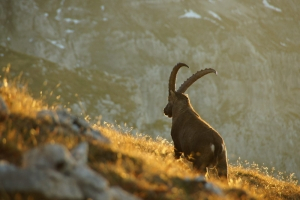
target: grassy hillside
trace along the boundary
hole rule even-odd
[[[65,136],[53,131],[43,135],[39,134],[39,127],[44,125],[36,121],[35,116],[36,112],[44,108],[52,109],[52,107],[44,104],[42,100],[33,99],[29,94],[26,87],[16,87],[22,85],[14,82],[8,83],[4,77],[0,90],[0,94],[10,111],[9,117],[0,120],[0,160],[3,159],[20,166],[23,152],[35,146],[50,142],[63,144],[70,149],[82,141],[88,141],[89,145],[89,166],[102,175],[108,180],[111,185],[118,185],[129,192],[144,199],[261,199],[300,199],[300,188],[292,175],[287,175],[252,164],[239,162],[235,165],[229,165],[229,186],[214,179],[209,180],[222,189],[225,195],[221,198],[203,190],[203,183],[193,181],[199,174],[193,171],[190,164],[185,159],[173,160],[172,144],[163,138],[151,139],[146,133],[138,135],[132,135],[130,132],[112,124],[95,124],[93,127],[98,129],[111,140],[111,144],[104,144],[87,137],[71,135]],[[244,169],[245,163],[248,167]]]

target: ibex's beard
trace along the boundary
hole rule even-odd
[[[168,103],[164,109],[164,114],[170,118],[172,117],[172,106]]]

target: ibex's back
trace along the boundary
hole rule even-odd
[[[172,127],[171,134],[174,144],[174,148],[175,158],[179,158],[182,152],[190,160],[198,171],[205,173],[208,167],[214,167],[217,169],[219,177],[227,179],[227,156],[225,144],[220,134],[207,123],[196,113],[191,105],[188,97],[183,92],[196,80],[206,74],[215,71],[211,69],[208,69],[198,72],[192,76],[179,88],[177,92],[175,91],[175,79],[178,69],[182,66],[186,66],[185,64],[179,63],[174,68],[170,76],[169,93],[168,103],[164,110],[165,114],[172,118]],[[174,87],[170,84],[174,83]]]

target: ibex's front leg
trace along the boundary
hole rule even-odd
[[[179,140],[175,137],[172,136],[172,137],[174,144],[174,155],[175,159],[179,159],[182,153],[182,152],[181,146]]]
[[[174,155],[175,159],[179,159],[182,153],[182,152],[175,148],[174,149]]]

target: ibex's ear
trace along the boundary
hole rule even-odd
[[[171,97],[175,97],[175,92],[171,90],[169,90],[169,93]]]

